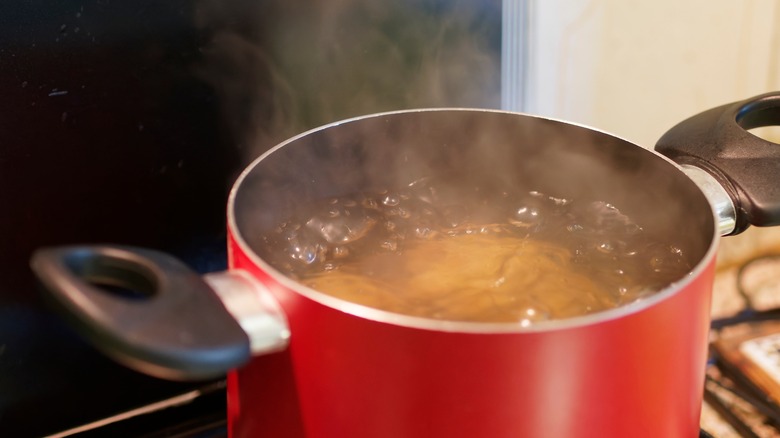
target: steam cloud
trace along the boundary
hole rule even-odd
[[[465,0],[402,1],[364,0],[244,2],[205,0],[199,5],[197,19],[202,28],[215,29],[203,49],[205,58],[199,73],[218,93],[225,122],[247,162],[280,141],[316,126],[350,117],[384,111],[422,107],[497,107],[500,101],[500,1],[476,2]]]

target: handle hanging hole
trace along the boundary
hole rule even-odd
[[[154,291],[150,288],[148,284],[142,284],[141,282],[127,281],[119,282],[112,279],[98,278],[84,278],[84,281],[106,293],[131,300],[143,300],[148,299],[154,296]]]
[[[157,293],[156,282],[152,273],[147,267],[135,261],[99,254],[83,253],[75,252],[66,256],[64,260],[65,264],[71,272],[85,282],[101,291],[112,295],[131,300],[140,300],[149,299]]]
[[[752,101],[742,106],[738,111],[736,117],[737,124],[754,136],[772,143],[780,144],[780,126],[778,126],[778,120],[780,120],[780,95],[771,95],[771,96],[760,98]]]
[[[757,137],[767,141],[775,144],[780,145],[780,126],[776,125],[770,125],[768,126],[763,126],[750,129],[746,129],[749,133]]]

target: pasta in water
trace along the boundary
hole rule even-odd
[[[593,313],[638,300],[684,277],[691,269],[682,252],[670,242],[660,242],[647,236],[643,229],[608,202],[577,202],[535,192],[513,193],[509,191],[473,189],[465,197],[462,190],[449,192],[431,181],[421,181],[403,190],[358,194],[323,201],[298,219],[287,220],[262,239],[266,254],[273,254],[275,267],[309,287],[344,300],[400,314],[451,321],[513,322],[525,326],[547,320],[567,318]]]

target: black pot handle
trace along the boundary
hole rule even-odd
[[[175,258],[160,252],[132,247],[74,246],[42,249],[35,252],[31,261],[32,268],[48,294],[73,324],[99,348],[122,363],[157,377],[180,380],[207,379],[218,377],[250,359],[250,339],[215,293],[201,277]]]
[[[741,101],[725,105],[706,111],[681,122],[664,134],[654,148],[679,164],[696,166],[711,174],[725,190],[733,201],[736,213],[736,225],[732,235],[744,231],[749,225],[762,226],[780,225],[780,145],[763,139],[750,133],[749,129],[766,126],[780,125],[780,92],[772,92]]]

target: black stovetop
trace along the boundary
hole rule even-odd
[[[230,185],[242,165],[235,145],[222,126],[216,92],[195,72],[203,43],[212,30],[194,24],[196,1],[159,2],[147,0],[127,2],[38,0],[0,3],[0,240],[0,436],[35,437],[65,430],[198,388],[205,382],[181,383],[163,381],[133,372],[104,357],[70,330],[42,301],[27,264],[32,250],[42,246],[78,243],[115,243],[150,247],[174,253],[201,271],[213,271],[225,265],[225,205]],[[223,401],[211,401],[212,410],[222,411]]]

